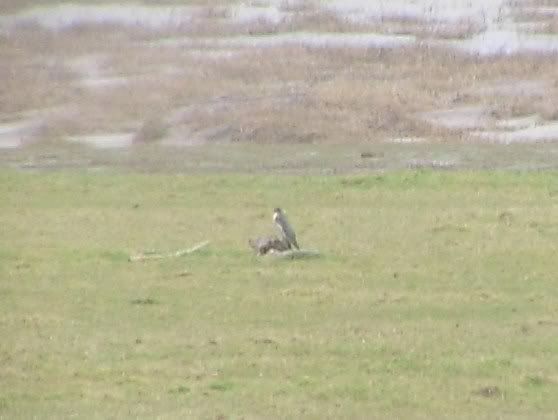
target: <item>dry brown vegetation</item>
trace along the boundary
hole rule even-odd
[[[556,88],[543,97],[478,96],[473,92],[495,81],[529,78],[548,81],[555,72],[557,59],[549,57],[521,57],[472,59],[441,51],[424,49],[401,50],[321,49],[286,47],[247,52],[240,50],[230,58],[212,58],[183,49],[179,51],[136,44],[124,46],[114,42],[119,34],[109,33],[99,48],[97,32],[82,30],[56,37],[42,37],[35,33],[2,43],[3,57],[9,57],[0,68],[5,83],[1,88],[2,112],[8,113],[72,103],[84,118],[64,122],[70,133],[111,130],[147,120],[152,114],[170,116],[178,107],[191,106],[194,110],[187,116],[194,130],[225,124],[231,126],[232,140],[262,142],[279,141],[312,142],[376,141],[395,136],[442,134],[414,118],[416,112],[480,101],[503,116],[538,112],[549,118],[553,117]],[[72,58],[102,52],[107,58],[103,64],[106,77],[126,76],[127,82],[113,86],[93,88],[80,84],[80,76],[63,64]],[[43,46],[39,49],[35,43],[39,38]]]
[[[416,116],[422,112],[474,104],[485,106],[488,115],[501,118],[537,113],[548,119],[555,119],[558,87],[554,81],[558,57],[517,55],[508,57],[476,58],[441,49],[416,47],[390,50],[366,48],[313,48],[286,45],[272,48],[212,46],[201,38],[189,37],[185,45],[168,46],[157,42],[192,34],[196,27],[174,28],[164,32],[154,32],[135,28],[106,27],[80,26],[67,31],[51,32],[35,27],[19,28],[17,35],[0,37],[0,53],[4,58],[0,66],[0,113],[3,119],[14,119],[25,111],[63,106],[71,111],[47,117],[46,132],[53,140],[68,135],[145,130],[157,122],[158,132],[213,141],[266,143],[275,142],[312,143],[381,142],[398,137],[425,137],[432,141],[460,141],[465,132],[433,126]],[[354,26],[328,13],[304,9],[303,19],[274,27],[263,21],[249,25],[208,27],[199,36],[240,33],[263,33],[302,28],[327,31],[370,30],[374,24],[367,27]],[[547,84],[544,95],[486,94],[482,90],[504,80],[513,85],[516,80],[536,80]],[[94,71],[89,72],[87,66],[76,66],[75,61],[93,60]],[[394,25],[413,27],[412,22],[389,21]],[[221,12],[208,5],[206,13],[214,15]],[[476,28],[466,27],[469,33]]]

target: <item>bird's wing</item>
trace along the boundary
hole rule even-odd
[[[298,247],[297,244],[296,238],[296,234],[294,230],[287,220],[284,220],[283,229],[284,229],[284,233],[289,242],[294,245]]]
[[[286,236],[286,232],[285,231],[284,226],[280,221],[276,219],[275,222],[275,224],[277,228],[282,236]]]

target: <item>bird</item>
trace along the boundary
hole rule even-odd
[[[284,240],[289,248],[290,249],[294,246],[297,250],[300,249],[296,239],[296,235],[286,216],[284,211],[280,208],[274,208],[273,220],[280,232]]]

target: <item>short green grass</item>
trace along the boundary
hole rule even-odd
[[[0,177],[0,418],[198,418],[202,419],[325,418],[553,418],[558,410],[558,297],[556,277],[558,270],[558,173],[464,172],[454,173],[406,172],[383,175],[314,177],[227,175],[141,175],[130,173],[57,172],[28,174],[3,170]],[[254,257],[246,244],[248,237],[272,232],[270,213],[273,206],[285,207],[304,247],[321,250],[323,258],[290,262]],[[210,246],[196,254],[174,259],[130,263],[128,254],[149,249],[168,251],[186,247],[210,239]]]

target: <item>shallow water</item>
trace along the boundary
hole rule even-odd
[[[389,20],[401,20],[417,23],[433,33],[450,25],[470,24],[483,30],[468,38],[452,40],[434,39],[423,41],[422,45],[454,49],[461,52],[481,56],[519,53],[523,52],[548,53],[558,53],[558,35],[533,33],[541,22],[517,21],[514,16],[523,11],[531,16],[551,17],[558,16],[558,7],[522,7],[521,3],[511,4],[503,0],[415,0],[411,2],[402,0],[333,0],[316,4],[317,8],[336,15],[342,20],[355,23],[383,23],[389,33]],[[252,5],[218,5],[212,7],[167,5],[149,6],[134,4],[116,4],[94,5],[66,4],[48,7],[38,7],[24,10],[14,15],[0,17],[0,30],[9,31],[21,24],[36,24],[49,30],[62,30],[83,24],[135,26],[157,30],[180,28],[195,23],[228,24],[245,25],[255,23],[274,25],[305,15],[304,9],[288,8],[294,4],[275,1],[262,1]],[[334,47],[345,46],[366,48],[373,47],[395,47],[406,46],[413,42],[409,39],[398,39],[397,35],[369,34],[356,35],[338,32],[326,33],[292,33],[288,32],[271,36],[211,39],[206,42],[217,44],[224,44],[249,48],[272,47],[296,43],[312,47]],[[184,40],[165,41],[166,46],[186,44]]]
[[[546,34],[525,33],[509,30],[496,30],[487,31],[466,40],[450,41],[438,41],[435,45],[442,45],[453,48],[471,54],[483,56],[496,55],[509,55],[519,53],[554,53],[558,52],[558,36]]]
[[[518,130],[533,127],[543,122],[542,118],[539,115],[536,114],[527,116],[497,121],[495,125],[499,128],[504,129]]]
[[[335,0],[327,2],[325,8],[341,16],[357,22],[364,22],[373,20],[390,19],[417,20],[427,22],[448,22],[471,21],[487,24],[491,23],[498,19],[505,1],[501,0],[418,0],[411,1],[403,0],[381,0],[377,1],[359,0]]]
[[[156,41],[151,45],[160,46],[191,46],[199,49],[200,45],[213,48],[268,48],[292,45],[319,48],[329,47],[334,48],[346,47],[353,48],[386,48],[408,46],[416,44],[416,37],[407,35],[388,35],[372,33],[336,33],[298,32],[285,33],[261,36],[237,36],[222,38],[205,38],[195,40],[191,38],[178,38]]]
[[[123,86],[127,85],[130,81],[130,76],[115,76],[113,77],[92,77],[84,78],[78,81],[78,85],[92,89],[103,88],[111,88],[119,86]]]
[[[125,5],[121,4],[91,5],[63,4],[65,5],[32,8],[10,16],[5,16],[0,19],[0,26],[11,27],[23,24],[35,24],[50,30],[64,30],[75,26],[87,24],[92,25],[107,25],[140,26],[153,29],[160,29],[172,26],[176,26],[191,21],[194,11],[192,7],[178,6],[145,6],[134,4]]]
[[[485,131],[471,133],[474,135],[482,139],[505,144],[518,143],[529,143],[554,141],[558,140],[558,121],[554,121],[543,124],[533,126],[512,131]]]
[[[41,119],[33,118],[26,118],[28,119],[19,120],[0,124],[0,149],[6,149],[17,148],[25,144],[25,142],[33,139],[40,129],[43,121]]]
[[[157,30],[178,27],[191,23],[194,19],[201,20],[210,20],[213,13],[215,20],[226,20],[240,24],[255,22],[262,22],[277,24],[287,17],[287,13],[281,11],[275,6],[258,7],[241,4],[236,6],[217,6],[211,10],[200,6],[184,6],[172,5],[150,6],[135,4],[105,4],[101,5],[71,4],[37,7],[25,10],[13,15],[0,17],[0,26],[11,28],[18,25],[27,24],[35,24],[49,30],[62,30],[81,25],[106,25],[139,26],[144,28]],[[218,16],[226,16],[225,19]]]
[[[435,125],[450,129],[473,129],[486,126],[489,121],[488,114],[486,108],[482,106],[465,106],[448,109],[427,112],[419,114],[419,117],[425,121]]]
[[[133,145],[134,133],[110,133],[108,134],[102,134],[68,137],[67,140],[71,142],[79,143],[95,147],[96,148],[103,149],[124,148]]]
[[[228,8],[227,10],[230,20],[236,23],[241,24],[256,22],[264,22],[272,24],[278,24],[289,17],[289,13],[281,11],[278,7],[273,5],[260,7],[248,6],[242,3],[240,5]]]
[[[547,7],[543,6],[541,7],[521,7],[521,11],[522,13],[531,14],[537,15],[545,17],[557,17],[558,15],[558,7]]]
[[[489,114],[489,109],[483,106],[466,106],[428,112],[419,114],[419,118],[433,125],[453,130],[463,130],[468,133],[474,138],[490,142],[504,144],[545,142],[558,140],[558,121],[546,121],[538,114],[527,115],[508,119],[497,119]]]

